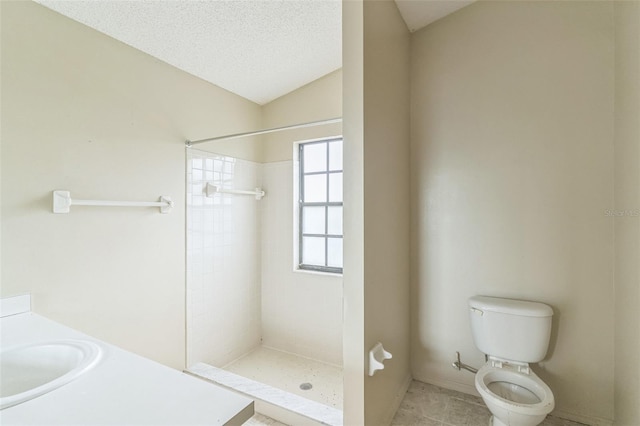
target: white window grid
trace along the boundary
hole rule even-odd
[[[329,207],[343,207],[343,201],[329,201],[330,187],[330,175],[343,174],[343,166],[339,169],[331,169],[330,164],[330,157],[329,144],[332,142],[342,141],[342,137],[334,138],[298,143],[299,169],[298,220],[298,269],[305,270],[341,274],[343,270],[342,266],[329,265],[329,241],[332,239],[343,239],[343,233],[329,233]],[[304,164],[305,147],[324,143],[327,147],[326,152],[326,168],[322,171],[305,171]],[[324,175],[326,178],[326,200],[322,202],[315,201],[313,202],[305,201],[305,176],[311,176],[313,175]],[[325,221],[323,233],[308,233],[304,232],[304,207],[324,207],[325,210],[324,215]],[[304,237],[319,238],[324,239],[324,264],[304,263]]]

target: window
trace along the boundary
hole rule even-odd
[[[298,144],[299,167],[298,222],[298,269],[335,273],[342,273],[343,261],[343,180],[342,137],[302,143]]]

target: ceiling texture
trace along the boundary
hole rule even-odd
[[[342,64],[342,37],[341,0],[46,0],[33,0],[40,4],[116,39],[178,68],[261,105],[271,101],[340,68]],[[410,31],[415,31],[472,2],[459,0],[394,0]]]

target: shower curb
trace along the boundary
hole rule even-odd
[[[257,399],[304,417],[321,424],[329,426],[343,426],[343,415],[342,411],[282,390],[209,365],[205,363],[196,363],[184,371],[189,374],[244,394],[252,398]]]

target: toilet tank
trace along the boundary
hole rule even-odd
[[[482,296],[474,296],[469,299],[469,311],[472,334],[476,347],[486,354],[508,360],[531,363],[540,362],[546,355],[550,338],[553,311],[549,306],[538,302]]]

